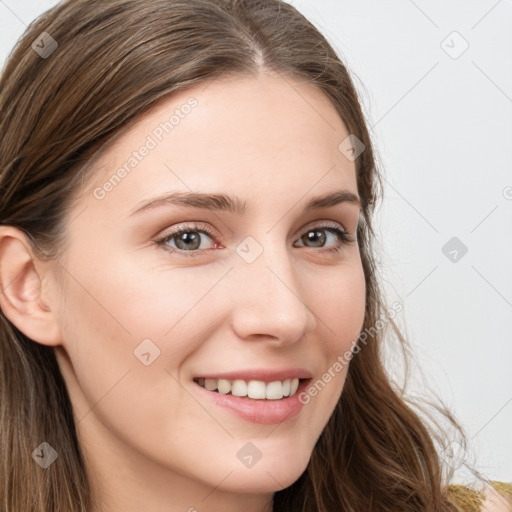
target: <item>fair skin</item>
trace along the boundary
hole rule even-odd
[[[357,241],[344,243],[326,223],[356,236],[360,204],[349,201],[304,212],[311,199],[343,189],[358,198],[354,163],[341,154],[337,147],[349,134],[328,98],[311,85],[294,83],[300,95],[281,77],[264,73],[257,78],[218,79],[166,98],[119,138],[95,164],[94,175],[70,212],[65,251],[58,263],[30,259],[29,244],[15,228],[2,228],[2,257],[10,262],[12,275],[22,274],[9,289],[19,295],[1,303],[11,320],[33,340],[53,347],[70,393],[81,443],[103,512],[158,511],[267,511],[274,492],[292,484],[304,472],[315,444],[340,397],[346,374],[346,366],[295,417],[269,425],[243,418],[207,399],[193,377],[236,370],[303,368],[318,380],[356,340],[364,320],[365,283]],[[148,134],[193,95],[199,104],[119,183],[101,200],[92,194],[144,143]],[[229,194],[246,202],[245,214],[173,205],[162,206],[131,215],[144,201],[175,191]],[[193,258],[183,253],[189,248],[176,238],[166,241],[173,254],[153,242],[177,227],[190,227],[195,222],[214,234],[202,234]],[[134,350],[147,337],[160,349],[160,356],[147,366],[134,356]],[[249,264],[235,250],[249,236],[264,250]],[[262,456],[251,468],[243,464],[236,453],[250,441]],[[251,253],[259,246],[242,244]]]
[[[198,376],[237,370],[303,368],[317,381],[350,348],[364,325],[365,283],[357,240],[344,243],[329,226],[335,226],[355,237],[359,212],[358,202],[348,201],[304,212],[305,206],[313,199],[341,189],[358,197],[354,162],[342,155],[337,146],[350,134],[329,100],[315,87],[267,73],[254,77],[217,79],[207,86],[203,83],[164,99],[114,142],[91,169],[93,173],[69,213],[65,251],[58,261],[42,262],[35,257],[23,233],[12,227],[0,227],[0,274],[3,292],[0,305],[9,319],[33,341],[53,347],[72,402],[79,437],[99,505],[93,512],[268,511],[273,493],[290,485],[304,472],[313,449],[342,392],[347,365],[292,418],[268,424],[250,420],[214,403],[193,379]],[[192,192],[237,195],[246,206],[245,214],[169,204],[131,214],[145,202],[168,192]],[[93,194],[143,145],[149,134],[192,96],[199,104],[101,199]],[[185,228],[201,242],[187,246],[174,237],[161,246],[154,243],[175,228]],[[236,453],[250,442],[262,457],[251,467],[244,465]],[[158,347],[160,355],[146,366],[133,353],[148,338],[145,353]],[[249,263],[241,255],[253,255],[261,247],[261,255]],[[194,258],[184,254],[193,246]],[[317,232],[321,239],[307,239]]]
[[[481,512],[510,512],[511,508],[506,498],[493,488],[489,486],[487,486],[484,491],[484,501]]]

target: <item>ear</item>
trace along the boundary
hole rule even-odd
[[[45,294],[47,286],[45,280],[50,278],[49,266],[36,258],[26,234],[22,231],[12,226],[0,226],[0,307],[7,318],[22,332],[29,338],[44,345],[55,346],[60,344],[61,336],[56,317],[50,306],[49,299]]]

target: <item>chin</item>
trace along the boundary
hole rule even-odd
[[[226,491],[242,494],[249,494],[272,493],[279,491],[288,487],[294,483],[301,476],[302,472],[298,472],[294,470],[276,476],[272,473],[268,473],[262,470],[254,472],[238,472],[230,476],[222,487]]]
[[[296,454],[292,457],[287,456],[288,454],[270,456],[266,462],[261,459],[253,466],[249,468],[241,468],[237,467],[233,474],[225,481],[226,489],[230,488],[233,492],[244,493],[263,493],[276,492],[288,487],[298,480],[306,469],[310,458],[310,453],[299,459]]]

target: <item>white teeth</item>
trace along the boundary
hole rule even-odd
[[[299,385],[299,379],[297,378],[280,381],[275,381],[267,383],[255,380],[247,381],[238,379],[233,381],[222,379],[204,379],[198,379],[198,384],[210,391],[218,390],[219,394],[226,394],[230,393],[234,396],[243,397],[247,396],[252,399],[257,399],[278,400],[295,394]]]
[[[231,390],[231,384],[228,380],[220,379],[219,379],[217,384],[218,392],[222,394],[226,394],[230,392]]]
[[[266,399],[266,389],[265,391],[266,386],[263,381],[249,381],[248,386],[248,391],[247,393],[249,398],[258,399]]]
[[[243,380],[235,380],[232,385],[231,390],[232,395],[242,397],[247,396],[248,392],[248,387],[247,383]]]
[[[266,386],[266,398],[274,400],[283,398],[283,386],[282,382],[279,381],[275,381],[270,383]]]
[[[297,390],[299,385],[299,379],[295,379],[297,378],[291,380],[290,389],[290,395],[294,395]]]

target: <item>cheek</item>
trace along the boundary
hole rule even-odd
[[[79,419],[98,401],[120,406],[117,415],[121,417],[140,406],[137,401],[147,404],[150,409],[155,399],[154,390],[161,389],[161,397],[178,387],[173,378],[180,378],[180,367],[194,351],[211,336],[217,322],[222,321],[222,312],[218,307],[218,292],[223,286],[215,287],[227,270],[220,266],[212,270],[199,272],[198,268],[178,268],[164,267],[148,270],[148,266],[138,265],[128,259],[105,254],[88,258],[85,249],[66,265],[69,273],[66,285],[66,296],[59,314],[63,339],[70,358],[63,368]],[[128,423],[134,426],[133,419],[127,418]],[[186,404],[181,404],[181,410],[187,410]]]
[[[175,337],[174,333],[182,331],[190,324],[196,324],[202,309],[201,303],[225,271],[218,268],[216,272],[201,272],[198,279],[199,270],[192,268],[171,268],[154,270],[123,262],[121,258],[109,263],[105,257],[104,264],[93,269],[89,266],[76,265],[69,283],[65,305],[66,310],[60,315],[71,331],[70,335],[77,335],[85,339],[90,347],[101,344],[103,351],[130,353],[145,339],[150,339],[163,350],[169,338],[173,338],[173,345],[179,353],[181,346],[192,348],[183,336]],[[208,320],[208,316],[200,315],[203,322]],[[67,318],[73,318],[73,322],[67,322]]]
[[[309,295],[312,302],[312,309],[317,316],[318,334],[314,340],[315,345],[313,353],[320,357],[318,366],[322,370],[298,399],[311,411],[312,422],[309,426],[311,432],[319,434],[327,423],[342,393],[350,361],[354,355],[352,351],[363,326],[365,313],[366,287],[362,265],[354,259],[343,266],[337,268],[328,279],[317,280],[317,292]],[[323,286],[318,286],[319,281]]]
[[[125,374],[130,373],[120,386],[124,388],[128,382],[138,383],[135,389],[139,394],[162,383],[156,383],[155,375],[179,366],[189,353],[195,349],[193,338],[185,331],[197,314],[200,300],[212,285],[216,276],[193,281],[184,269],[168,272],[169,277],[164,279],[162,273],[143,272],[140,266],[129,265],[121,258],[105,254],[88,258],[85,247],[83,252],[77,251],[75,258],[66,262],[67,276],[64,299],[58,312],[64,347],[70,360],[62,360],[61,367],[71,388],[78,417],[82,417],[90,408],[115,387]],[[136,396],[133,392],[126,394],[119,402],[124,404],[127,396]],[[149,396],[147,402],[151,403],[153,398]]]
[[[67,296],[63,304],[61,329],[70,360],[62,358],[58,360],[68,386],[76,417],[81,428],[90,432],[98,432],[98,421],[119,439],[171,464],[191,457],[195,449],[190,440],[191,433],[207,422],[211,435],[223,436],[224,432],[188,394],[180,381],[180,368],[191,354],[211,335],[207,318],[219,316],[212,309],[214,294],[207,293],[225,272],[219,268],[217,274],[203,275],[203,279],[191,279],[190,269],[182,269],[154,275],[149,272],[143,276],[120,266],[110,266],[109,273],[102,268],[97,272],[78,266],[67,285]],[[160,439],[172,439],[163,449]]]
[[[326,337],[327,345],[331,359],[350,348],[358,336],[363,326],[365,313],[366,287],[363,269],[360,262],[355,261],[340,268],[328,279],[323,281],[323,286],[315,296],[317,308],[314,312],[318,314],[320,326],[328,333]]]

